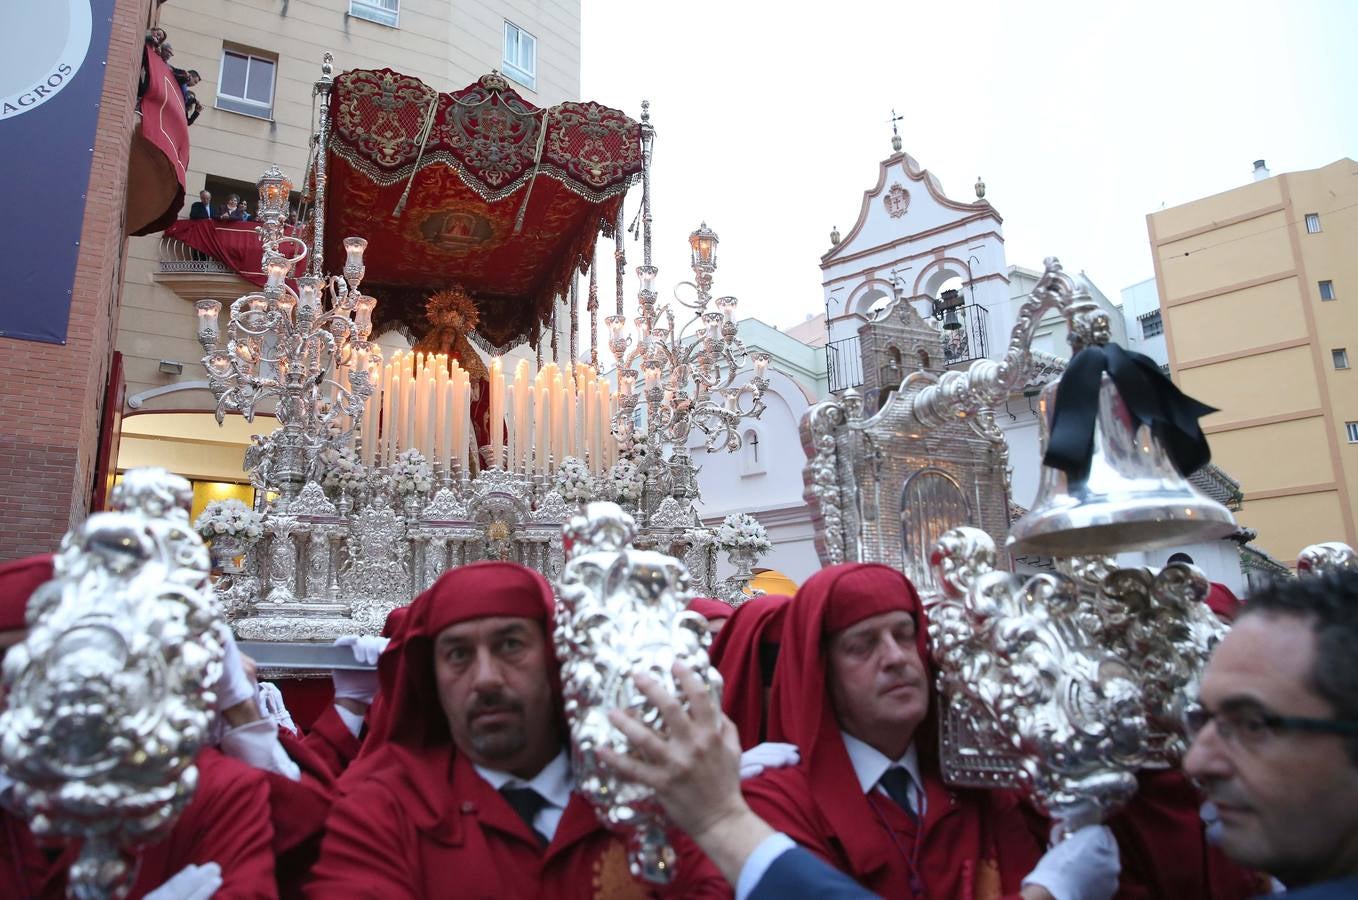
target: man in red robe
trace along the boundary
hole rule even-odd
[[[322,898],[499,898],[728,897],[730,891],[720,873],[682,833],[671,834],[678,856],[676,879],[663,889],[634,880],[628,871],[624,839],[605,830],[587,802],[575,791],[564,726],[557,665],[552,650],[552,590],[539,573],[514,563],[483,562],[450,570],[414,602],[399,636],[388,647],[390,679],[383,677],[381,713],[369,716],[369,732],[359,758],[345,774],[345,796],[335,804],[307,896]]]
[[[750,750],[766,739],[766,711],[787,608],[792,599],[784,595],[765,595],[748,601],[735,610],[712,643],[710,658],[723,677],[722,711],[737,725],[742,750]]]
[[[212,895],[219,900],[276,897],[269,787],[262,772],[208,748],[197,755],[198,781],[196,792],[165,839],[141,850],[136,880],[128,897],[139,898],[151,893],[159,899],[198,897],[215,879],[220,885]],[[6,834],[0,841],[0,897],[64,898],[67,874],[80,849],[74,844],[40,846],[24,819],[6,805],[9,783],[0,786],[0,827]],[[27,635],[25,612],[30,594],[53,576],[52,557],[48,554],[0,565],[0,652],[21,642]],[[191,866],[220,869],[209,880]],[[172,887],[165,884],[178,875],[184,875]],[[157,896],[154,892],[163,885],[167,889]]]
[[[878,564],[848,564],[826,568],[807,581],[788,608],[769,710],[769,738],[797,745],[803,761],[796,767],[772,770],[743,784],[755,814],[873,892],[888,897],[992,899],[1005,896],[1107,898],[1115,891],[1118,871],[1116,845],[1105,827],[1082,829],[1043,855],[1016,798],[1001,792],[950,789],[942,782],[938,764],[926,625],[918,597],[911,583],[897,570]]]

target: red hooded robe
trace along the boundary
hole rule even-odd
[[[713,642],[710,656],[723,678],[722,706],[725,713],[737,725],[743,751],[764,741],[766,732],[765,673],[766,664],[761,663],[779,646],[785,613],[791,598],[784,595],[765,595],[746,602],[737,608]]]
[[[373,715],[360,757],[344,775],[345,796],[335,804],[308,896],[319,898],[414,898],[456,896],[460,898],[565,898],[730,897],[730,889],[715,868],[690,841],[677,832],[670,836],[679,855],[677,880],[662,890],[633,879],[628,872],[624,839],[605,830],[586,800],[574,793],[547,848],[541,851],[529,829],[498,791],[477,774],[470,760],[455,751],[434,678],[433,641],[450,624],[491,616],[513,616],[541,620],[550,646],[554,598],[550,587],[538,572],[513,563],[482,562],[450,570],[414,602],[402,632],[387,650],[394,662],[382,672],[385,701],[380,715]]]
[[[142,850],[136,879],[129,897],[136,899],[164,883],[188,865],[216,862],[221,866],[223,882],[214,897],[223,900],[277,897],[274,858],[271,846],[274,836],[270,810],[270,792],[264,774],[207,748],[197,755],[198,781],[196,792],[165,839]],[[64,899],[67,873],[79,850],[71,844],[54,857],[42,851],[24,819],[0,808],[0,897]],[[31,592],[53,577],[52,556],[42,555],[0,565],[0,631],[26,628],[25,611]]]
[[[988,900],[1020,891],[1020,883],[1041,856],[1040,846],[1015,798],[1009,793],[952,789],[942,783],[937,762],[936,698],[931,696],[930,711],[914,734],[927,803],[923,825],[918,829],[904,810],[881,795],[865,795],[853,770],[826,684],[825,637],[873,616],[895,610],[907,610],[916,618],[917,650],[922,660],[929,660],[926,624],[916,590],[899,571],[879,564],[844,564],[823,569],[803,585],[787,609],[769,713],[769,739],[797,745],[803,762],[795,767],[772,770],[743,784],[752,809],[770,824],[880,896],[912,897],[912,870],[922,891],[914,896],[950,900]]]

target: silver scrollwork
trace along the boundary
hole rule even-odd
[[[654,883],[667,883],[674,877],[675,853],[665,837],[666,818],[651,789],[625,779],[601,763],[596,751],[604,746],[622,754],[633,752],[626,739],[607,719],[609,709],[633,711],[648,727],[660,728],[660,713],[635,687],[631,677],[640,671],[675,690],[670,666],[683,660],[708,686],[716,700],[720,698],[721,678],[706,656],[710,640],[703,618],[684,609],[691,598],[688,573],[682,562],[658,552],[631,549],[637,532],[634,519],[614,503],[592,503],[565,528],[573,549],[559,579],[555,645],[561,668],[565,712],[570,726],[573,766],[580,792],[591,802],[604,825],[629,831],[629,862],[634,875]]]
[[[7,654],[3,665],[8,704],[0,720],[0,762],[16,782],[13,797],[39,837],[83,839],[80,854],[69,874],[69,894],[76,897],[103,898],[124,896],[135,876],[134,850],[164,837],[193,795],[197,774],[191,761],[207,737],[215,697],[209,688],[221,675],[224,626],[208,588],[208,553],[187,520],[188,481],[160,470],[129,471],[114,498],[114,511],[94,514],[66,536],[54,561],[55,578],[39,588],[29,601],[29,636]]]

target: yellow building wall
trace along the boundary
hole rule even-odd
[[[1315,376],[1309,347],[1303,346],[1186,369],[1177,374],[1178,385],[1188,394],[1221,410],[1201,420],[1203,425],[1211,428],[1239,422],[1291,413],[1299,410],[1314,409],[1320,407],[1320,389]]]
[[[1324,417],[1318,415],[1310,418],[1234,430],[1209,433],[1213,461],[1241,483],[1242,489],[1248,492],[1267,492],[1330,482],[1335,478]],[[1264,448],[1270,448],[1268,452],[1260,452]]]
[[[1214,460],[1241,483],[1246,499],[1237,520],[1259,531],[1258,546],[1287,563],[1307,544],[1329,539],[1358,543],[1353,503],[1358,494],[1358,443],[1347,442],[1346,422],[1358,422],[1358,374],[1333,367],[1331,350],[1348,349],[1351,365],[1358,364],[1358,254],[1353,251],[1358,225],[1358,163],[1345,158],[1320,169],[1282,175],[1148,216],[1173,374],[1184,391],[1222,410],[1202,420],[1213,447]],[[1321,232],[1308,234],[1304,219],[1308,213],[1320,214]],[[1319,281],[1331,281],[1337,300],[1320,301]],[[1299,346],[1275,350],[1280,344],[1303,341]],[[1330,484],[1336,489],[1315,491],[1315,486]]]
[[[1188,232],[1213,227],[1220,223],[1278,205],[1282,200],[1281,185],[1276,178],[1255,182],[1189,203],[1158,211],[1152,215],[1155,225],[1155,239],[1162,241],[1173,240]]]
[[[1287,218],[1284,211],[1278,211],[1160,246],[1163,297],[1177,298],[1216,290],[1291,271],[1293,266],[1290,244],[1287,240]]]
[[[1300,551],[1310,544],[1343,538],[1345,527],[1342,502],[1338,493],[1331,491],[1295,495],[1269,499],[1247,500],[1235,517],[1243,525],[1257,530],[1259,535],[1256,543],[1277,559],[1290,565],[1294,563]]]
[[[1300,281],[1296,277],[1218,295],[1194,302],[1177,305],[1165,310],[1166,328],[1172,331],[1179,368],[1197,361],[1229,353],[1237,353],[1294,340],[1307,339],[1308,333]]]

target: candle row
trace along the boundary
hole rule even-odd
[[[602,474],[617,461],[617,445],[611,434],[614,400],[608,383],[587,366],[561,367],[546,364],[530,379],[528,362],[521,359],[508,379],[501,358],[492,358],[487,383],[472,381],[469,372],[447,355],[397,351],[379,372],[372,367],[373,395],[368,399],[363,416],[360,456],[366,466],[390,466],[401,452],[414,447],[429,460],[441,462],[449,472],[463,471],[473,453],[483,463],[472,418],[473,405],[482,390],[488,391],[486,417],[491,425],[485,438],[491,457],[500,466],[521,474],[551,474],[565,457],[572,456],[584,461],[595,474]]]

